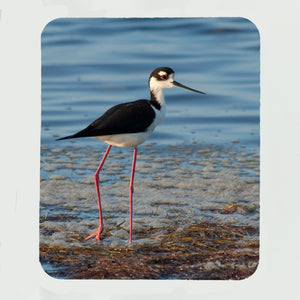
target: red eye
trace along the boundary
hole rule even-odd
[[[167,79],[167,75],[164,74],[160,76],[162,80],[163,78],[164,80]]]

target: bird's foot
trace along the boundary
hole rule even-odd
[[[100,236],[103,230],[102,226],[100,225],[97,231],[92,234],[84,239],[86,240],[90,239],[94,237],[95,240],[100,240]]]

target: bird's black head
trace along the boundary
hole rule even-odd
[[[152,71],[152,72],[149,79],[149,81],[152,76],[158,80],[166,80],[168,79],[170,75],[176,73],[171,68],[167,67],[159,67]]]
[[[191,91],[203,94],[205,94],[205,93],[188,87],[174,80],[174,70],[168,67],[159,67],[152,71],[149,78],[149,85],[151,92],[156,90],[157,91],[167,88],[171,88],[175,86],[187,89]]]

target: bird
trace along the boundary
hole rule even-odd
[[[103,166],[112,146],[125,147],[133,148],[133,155],[132,166],[129,189],[130,207],[130,224],[129,243],[132,244],[133,200],[133,196],[134,190],[133,186],[137,153],[137,147],[149,138],[158,124],[162,121],[166,113],[166,108],[163,90],[167,88],[180,87],[197,93],[204,94],[204,92],[188,87],[174,80],[174,70],[169,67],[158,67],[152,71],[149,77],[148,84],[150,91],[150,100],[142,99],[130,102],[122,103],[114,106],[109,109],[101,116],[85,128],[77,133],[57,139],[61,140],[88,137],[92,137],[103,141],[108,144],[106,151],[94,175],[98,204],[99,216],[100,222],[97,230],[86,238],[86,240],[93,238],[96,240],[100,240],[101,233],[103,232],[103,223],[99,183],[99,174]]]

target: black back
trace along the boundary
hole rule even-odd
[[[119,104],[113,107],[108,110],[99,118],[92,123],[87,127],[81,131],[73,135],[61,138],[58,140],[73,138],[98,136],[119,134],[134,133],[142,132],[146,131],[153,121],[155,117],[155,112],[151,105],[149,100],[137,100],[137,101]]]

